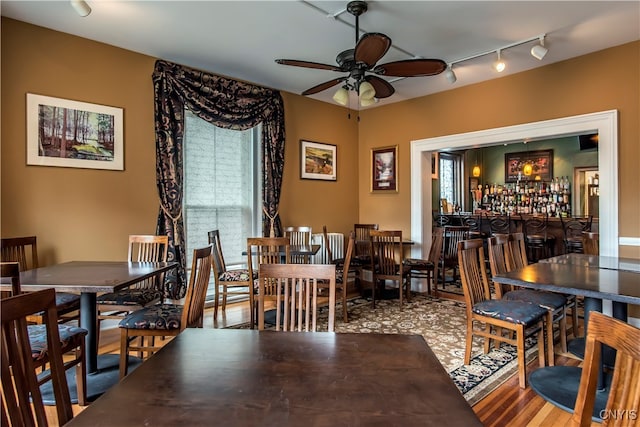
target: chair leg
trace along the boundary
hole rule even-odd
[[[561,350],[564,354],[568,351],[567,346],[567,321],[566,317],[567,313],[566,310],[566,306],[561,308],[561,316],[559,324],[560,330],[560,338]]]
[[[214,294],[214,313],[213,317],[214,323],[217,318],[219,302],[219,286],[217,285],[215,285]]]
[[[473,320],[468,318],[467,323],[467,328],[465,348],[464,363],[465,365],[469,365],[470,363],[472,349],[473,337]]]
[[[525,348],[524,329],[524,325],[518,325],[516,333],[517,343],[518,374],[519,378],[519,385],[522,389],[526,388],[526,367]],[[542,353],[542,358],[544,361],[544,350]],[[542,342],[542,348],[544,348],[544,342]]]
[[[120,359],[120,364],[119,369],[120,375],[120,379],[123,379],[128,373],[128,363],[129,341],[128,331],[126,328],[122,328],[121,331]]]
[[[84,340],[83,340],[79,347],[75,351],[75,358],[81,362],[75,365],[76,385],[78,403],[79,406],[87,406],[86,372],[86,356]]]
[[[547,348],[547,362],[548,366],[554,366],[554,345],[553,322],[553,313],[552,309],[547,311],[546,319],[544,323],[546,332],[545,334],[547,338],[546,343],[540,343]]]

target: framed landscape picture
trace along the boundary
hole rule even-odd
[[[509,183],[524,180],[528,181],[533,180],[550,181],[553,177],[553,150],[541,150],[537,151],[509,153],[505,153],[505,182]],[[524,174],[524,166],[530,163],[532,172],[529,177]]]
[[[397,178],[398,174],[398,160],[397,155],[398,145],[372,149],[371,162],[371,191],[389,191],[398,192]]]
[[[119,108],[27,93],[27,165],[33,165],[114,170],[123,170],[123,110]]]
[[[301,179],[307,179],[337,181],[337,148],[335,145],[301,140]]]

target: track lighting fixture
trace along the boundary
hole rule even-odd
[[[493,65],[495,70],[500,73],[504,71],[506,67],[506,66],[505,62],[501,59],[501,51],[499,48],[497,51],[497,60]]]
[[[488,55],[497,54],[498,60],[493,63],[493,67],[499,72],[503,72],[506,67],[506,64],[500,54],[507,49],[535,41],[540,43],[531,48],[531,55],[540,60],[545,56],[548,50],[544,45],[546,34],[541,34],[534,37],[516,42],[499,48],[483,52],[455,60],[448,63],[446,71],[443,73],[448,81],[452,84],[457,81],[457,77],[453,70],[454,65]]]
[[[532,47],[530,52],[532,56],[539,60],[542,60],[546,54],[547,54],[548,50],[544,45],[544,35],[543,35],[539,37],[539,44]]]
[[[456,82],[457,78],[453,70],[452,64],[449,64],[445,72],[445,76],[451,85],[452,84]]]
[[[88,5],[86,1],[82,0],[70,0],[70,3],[73,8],[81,17],[85,17],[89,15],[92,11],[90,6]]]

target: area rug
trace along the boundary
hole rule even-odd
[[[400,312],[398,299],[382,300],[376,301],[376,310],[372,309],[370,300],[361,298],[348,301],[349,322],[345,324],[339,314],[336,320],[336,333],[367,333],[414,334],[422,335],[454,382],[471,406],[476,403],[517,372],[517,355],[515,347],[503,344],[499,350],[493,350],[485,355],[482,351],[482,339],[474,339],[474,344],[471,363],[464,366],[464,355],[466,322],[465,305],[461,302],[415,294]],[[318,331],[326,330],[328,309],[324,308],[319,312]],[[526,344],[528,362],[535,356],[535,340],[529,339]],[[335,313],[341,313],[341,306],[339,302]]]

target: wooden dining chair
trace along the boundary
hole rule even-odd
[[[308,226],[290,226],[284,228],[284,236],[290,239],[290,245],[294,245],[307,246],[311,245],[312,233],[312,228]],[[291,263],[308,264],[309,262],[309,255],[291,255]]]
[[[213,256],[213,264],[215,295],[214,311],[213,320],[217,319],[218,310],[220,303],[220,298],[222,298],[222,311],[225,312],[226,308],[228,295],[247,295],[251,304],[252,279],[251,281],[248,268],[227,270],[222,249],[219,230],[213,230],[208,232],[209,243],[213,246],[212,258]],[[253,311],[251,308],[251,324],[254,324]]]
[[[528,289],[517,289],[513,286],[509,286],[494,282],[493,283],[497,299],[521,301],[535,304],[547,310],[546,327],[545,333],[553,337],[553,325],[557,322],[560,335],[560,343],[562,352],[567,352],[566,298],[562,294]],[[487,244],[489,255],[491,275],[502,274],[514,270],[513,256],[511,249],[512,235],[498,234],[489,238]],[[554,366],[554,348],[552,344],[547,350],[547,365]]]
[[[437,296],[437,286],[438,268],[440,256],[442,251],[443,233],[443,229],[439,227],[435,227],[432,233],[432,240],[428,257],[427,259],[409,258],[405,258],[403,262],[409,269],[407,277],[410,286],[413,278],[424,278],[427,282],[427,293],[432,295],[432,284],[433,288],[434,296]]]
[[[21,271],[39,268],[37,241],[37,236],[25,236],[27,237],[2,238],[0,242],[0,261],[5,262],[18,262]],[[58,320],[62,323],[74,320],[79,320],[80,300],[80,295],[68,292],[56,292],[56,304],[58,311]],[[33,313],[27,319],[29,323],[42,324],[44,320],[44,313]]]
[[[81,406],[87,406],[85,338],[89,331],[71,324],[61,323],[57,316],[56,310],[56,317],[58,324],[58,335],[60,339],[60,350],[64,356],[65,361],[63,365],[64,371],[75,367],[77,403]],[[50,363],[50,357],[47,336],[47,321],[49,314],[44,310],[40,311],[33,309],[25,317],[29,324],[27,328],[29,336],[29,342],[33,357],[31,363],[35,369],[42,371],[38,376],[38,386],[42,385],[53,378],[51,370],[45,370]],[[0,263],[0,276],[4,278],[10,278],[12,285],[11,297],[25,294],[30,294],[31,292],[23,293],[20,286],[19,263]],[[35,313],[44,320],[37,324],[30,323]],[[5,309],[5,298],[1,304],[2,310]]]
[[[322,282],[328,283],[329,292],[328,303],[329,310],[328,319],[328,332],[335,332],[336,265],[320,264],[260,264],[259,271],[259,279],[258,302],[259,308],[258,329],[262,331],[265,327],[265,299],[268,297],[272,299],[275,305],[275,330],[315,332],[317,328],[317,318],[319,303],[319,287]]]
[[[135,284],[127,288],[110,293],[99,295],[97,299],[98,332],[101,321],[107,319],[117,319],[121,320],[127,315],[135,311],[161,302],[163,297],[163,289],[164,275],[160,275]],[[168,235],[130,235],[128,246],[128,260],[134,262],[166,262],[168,251]]]
[[[540,367],[545,365],[544,322],[547,315],[547,310],[535,304],[521,301],[511,301],[491,298],[488,278],[486,270],[483,243],[481,239],[463,240],[458,243],[458,256],[461,277],[466,306],[466,339],[464,363],[468,365],[470,363],[474,336],[484,337],[484,352],[488,353],[493,340],[513,345],[517,350],[519,386],[524,389],[527,383],[526,373],[525,338],[531,335],[537,335],[538,356]],[[504,329],[515,334],[515,339],[509,334],[503,334]]]
[[[595,232],[583,231],[582,234],[583,253],[590,255],[599,255],[599,233]]]
[[[203,319],[204,307],[212,266],[212,245],[206,247],[194,249],[189,282],[183,305],[173,304],[158,304],[154,306],[149,306],[133,312],[123,318],[118,325],[121,331],[120,358],[120,379],[128,374],[128,356],[131,351],[146,352],[150,355],[159,349],[152,342],[145,345],[143,337],[170,336],[176,336],[186,328],[203,327]],[[141,338],[140,345],[131,345],[136,336]]]
[[[449,269],[452,271],[452,279],[455,284],[458,274],[458,269],[457,246],[458,242],[468,239],[469,227],[467,226],[445,226],[443,230],[443,237],[442,252],[440,258],[440,273],[442,277],[442,288],[445,289],[446,277],[446,270]]]
[[[347,298],[348,291],[350,286],[356,286],[358,271],[350,268],[355,245],[355,234],[352,230],[349,235],[345,256],[342,264],[336,265],[336,269],[335,286],[337,295],[341,301],[343,313],[343,320],[346,324],[348,321]]]
[[[582,427],[591,426],[598,383],[599,371],[601,367],[602,346],[606,345],[616,350],[615,364],[612,378],[609,388],[609,394],[605,408],[601,413],[603,420],[603,425],[628,426],[635,425],[639,416],[640,402],[640,329],[629,324],[597,312],[591,312],[586,337],[585,353],[580,382],[572,419],[572,425]]]
[[[247,239],[247,265],[249,273],[249,277],[257,277],[260,265],[265,264],[271,264],[290,263],[291,258],[290,251],[290,240],[286,237],[253,237]],[[264,310],[260,310],[256,300],[256,295],[259,289],[259,282],[256,278],[253,282],[252,291],[250,294],[250,302],[251,310],[256,312],[252,313],[251,328],[256,327],[254,322],[259,321],[259,316],[264,316]]]
[[[399,230],[371,230],[371,236],[375,261],[374,264],[373,281],[374,283],[372,296],[373,300],[372,305],[375,309],[375,293],[378,286],[384,291],[387,280],[398,284],[399,296],[400,310],[402,310],[403,302],[403,295],[410,301],[410,282],[408,282],[409,268],[403,263],[402,232]]]
[[[593,216],[581,217],[575,217],[565,218],[560,216],[561,223],[563,231],[563,237],[565,249],[565,253],[583,253],[583,249],[582,232],[591,230]]]

